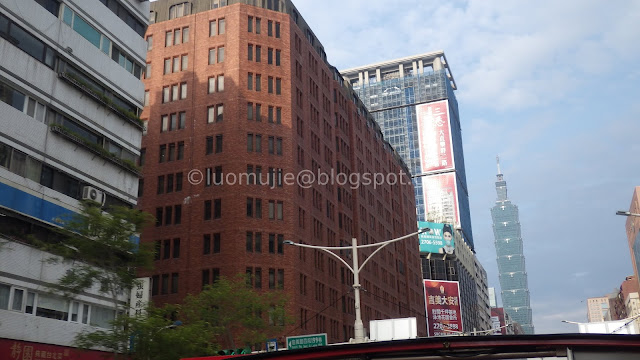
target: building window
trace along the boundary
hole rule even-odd
[[[183,2],[183,3],[172,5],[169,9],[169,19],[173,19],[192,14],[191,13],[191,3],[187,2]]]
[[[224,18],[218,20],[218,34],[221,35],[225,34],[226,30],[226,23]]]
[[[219,47],[218,50],[217,62],[220,63],[224,62],[224,47]]]
[[[221,199],[215,199],[214,202],[214,219],[218,219],[221,218]]]

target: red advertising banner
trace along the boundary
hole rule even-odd
[[[460,216],[458,206],[458,199],[456,177],[455,172],[450,172],[442,174],[426,176],[422,177],[422,182],[425,212],[427,221],[453,224],[460,227]]]
[[[75,348],[56,345],[36,343],[17,340],[5,339],[0,339],[0,359],[5,360],[105,360],[113,358],[113,354],[99,351],[85,351]],[[118,358],[127,359],[126,355],[120,355]]]
[[[416,107],[417,124],[422,173],[437,170],[445,170],[454,168],[454,163],[452,147],[450,124],[448,104],[448,100],[434,102],[418,105]]]
[[[458,282],[450,281],[444,281],[424,280],[425,298],[428,332],[428,337],[439,336],[450,336],[458,334],[463,331],[462,316],[459,292],[459,286]]]

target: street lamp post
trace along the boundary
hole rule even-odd
[[[618,211],[617,210],[616,215],[627,216],[640,217],[640,214],[634,213],[632,213],[628,211]]]
[[[365,341],[364,331],[364,327],[361,316],[360,297],[360,287],[359,274],[369,259],[388,244],[409,238],[430,230],[429,228],[423,228],[418,231],[401,237],[373,244],[358,245],[356,237],[352,238],[352,246],[347,246],[331,247],[310,245],[298,243],[288,240],[283,242],[284,244],[297,246],[307,248],[322,250],[335,257],[345,265],[354,275],[354,282],[353,284],[355,304],[354,343],[361,343]],[[358,248],[377,247],[362,264],[359,263],[358,252]],[[353,262],[351,266],[336,253],[331,250],[351,250]]]

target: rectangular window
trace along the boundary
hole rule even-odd
[[[281,64],[281,50],[276,50],[276,54],[275,63],[276,66],[280,66]]]
[[[268,48],[268,64],[271,65],[273,64],[273,50],[272,48]]]
[[[256,104],[255,114],[255,118],[257,122],[260,122],[261,120],[261,104]]]
[[[220,122],[223,121],[223,117],[224,111],[223,104],[220,104],[216,105],[217,114],[216,115],[216,122]]]
[[[215,88],[216,80],[215,76],[213,76],[208,78],[208,93],[210,94],[215,92]]]
[[[246,232],[246,251],[249,252],[253,252],[253,233],[251,232]]]
[[[209,269],[205,269],[203,270],[202,271],[202,288],[204,289],[210,282],[210,271]]]
[[[261,62],[261,46],[256,46],[256,57],[255,55],[256,62]]]
[[[256,218],[262,218],[262,199],[255,199],[254,216]]]
[[[273,36],[273,21],[269,20],[268,23],[268,29],[267,27],[268,32],[268,36]]]
[[[170,87],[166,86],[168,87],[163,87],[162,93],[163,95],[162,99],[162,103],[166,103],[170,102]]]
[[[277,253],[279,254],[283,254],[284,244],[284,235],[282,234],[278,234],[277,237]]]
[[[277,283],[278,289],[284,289],[284,270],[282,269],[278,269],[277,272]]]
[[[255,137],[255,141],[254,146],[255,152],[261,153],[262,135],[258,134],[256,134]]]
[[[207,123],[211,123],[215,122],[215,106],[209,106],[207,109]]]
[[[252,44],[248,44],[248,61],[253,61],[253,46]]]
[[[154,36],[150,35],[146,37],[147,45],[147,51],[151,51],[153,47],[153,37]]]
[[[273,77],[269,76],[268,79],[268,93],[273,93]]]
[[[247,198],[246,205],[246,216],[249,217],[253,217],[253,203],[254,199],[252,198]]]
[[[219,233],[215,233],[213,239],[213,253],[220,253],[221,249],[221,234]]]
[[[253,134],[249,133],[248,135],[247,133],[247,151],[249,152],[253,152]]]
[[[281,78],[276,78],[276,94],[279,95],[281,94]]]
[[[175,191],[178,192],[182,190],[183,181],[182,174],[181,172],[179,173],[177,173],[175,179]]]
[[[224,75],[218,75],[218,86],[217,91],[220,92],[224,91]]]
[[[206,136],[206,147],[205,154],[208,155],[213,153],[214,141],[213,137],[212,136],[208,136],[207,138]]]
[[[212,201],[210,200],[206,200],[204,203],[204,220],[211,220],[212,218]]]
[[[281,124],[281,120],[282,110],[280,107],[277,107],[276,110],[276,124]]]
[[[281,23],[277,22],[275,24],[275,36],[276,38],[280,38],[280,24]]]
[[[182,55],[181,58],[181,69],[182,71],[186,71],[188,68],[188,55]]]
[[[253,120],[253,103],[247,103],[247,120]]]
[[[215,64],[215,60],[216,50],[215,48],[211,48],[210,50],[209,48],[209,52],[208,63],[210,65]]]
[[[282,155],[282,138],[277,138],[276,141],[276,155]]]
[[[178,96],[179,94],[178,90],[178,85],[173,85],[172,88],[172,101],[174,101],[178,100]]]
[[[220,47],[218,48],[217,57],[217,62],[220,63],[224,62],[224,47]]]
[[[253,32],[253,16],[248,16],[248,32]]]
[[[255,90],[257,91],[261,91],[261,76],[260,74],[256,74],[255,79]]]
[[[276,203],[276,219],[279,220],[283,220],[283,202],[280,201]]]
[[[145,79],[149,79],[151,77],[152,73],[151,71],[152,67],[151,63],[147,63],[144,75]]]
[[[275,269],[269,269],[269,289],[275,289]]]
[[[172,273],[171,288],[171,293],[174,294],[178,292],[179,276],[179,274],[177,273]]]
[[[214,202],[214,219],[218,219],[221,218],[221,199],[215,199]]]
[[[164,295],[168,294],[169,288],[169,275],[167,274],[163,274],[162,277],[162,283],[161,290],[161,294]]]
[[[177,45],[181,43],[181,39],[182,39],[181,35],[181,31],[180,29],[176,29],[174,32],[174,45]]]
[[[152,296],[154,296],[158,295],[159,291],[160,284],[158,275],[154,275],[153,277],[152,275]],[[88,305],[85,305],[85,309],[83,309],[87,311],[83,311],[83,318],[86,316],[88,317]],[[87,323],[87,322],[83,319],[83,323]]]
[[[256,34],[260,34],[261,32],[261,20],[260,18],[256,18],[255,31]]]
[[[181,205],[175,205],[174,208],[174,224],[178,225],[181,224]],[[177,239],[178,241],[179,243],[179,239]],[[175,258],[175,253],[174,256]]]
[[[210,24],[209,35],[211,37],[217,35],[217,24],[216,20],[212,20],[208,23]]]
[[[185,82],[180,84],[180,99],[186,99],[187,97],[187,83]]]
[[[173,70],[172,70],[174,73],[179,72],[181,67],[180,66],[180,57],[177,56],[173,58]]]
[[[187,43],[189,40],[189,27],[186,27],[182,29],[182,41],[183,43]]]
[[[171,31],[167,31],[165,37],[165,47],[168,47],[172,45],[173,41],[173,32]],[[65,8],[66,10],[66,7]]]
[[[226,30],[226,23],[224,18],[218,20],[218,34],[221,35],[225,34]]]
[[[249,90],[253,90],[253,75],[252,73],[248,73],[247,84],[247,89]]]
[[[168,59],[164,59],[164,74],[168,74],[171,73],[171,60],[169,57]]]
[[[179,118],[178,123],[178,128],[180,129],[184,129],[186,125],[186,112],[181,112],[177,114]],[[185,85],[186,87],[186,82]]]
[[[216,136],[216,142],[215,149],[215,153],[221,153],[223,150],[223,135],[221,134],[217,135]]]
[[[254,285],[256,289],[261,289],[262,287],[262,283],[261,268],[255,268],[254,273]]]
[[[163,176],[158,176],[157,185],[157,194],[163,194],[164,192],[165,185],[164,181],[165,177]]]
[[[203,254],[206,255],[211,253],[211,236],[208,234],[204,234],[203,237]]]
[[[174,239],[173,240],[173,258],[179,258],[180,254],[180,239],[178,238]]]

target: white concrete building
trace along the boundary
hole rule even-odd
[[[63,268],[47,268],[39,261],[47,255],[29,246],[30,239],[49,240],[56,236],[51,230],[61,218],[79,211],[79,200],[90,198],[106,205],[134,206],[138,195],[140,147],[143,125],[138,116],[143,106],[144,86],[141,80],[146,66],[146,43],[144,35],[148,23],[149,1],[131,0],[0,0],[0,129],[0,241],[10,241],[0,251],[0,338],[68,346],[74,334],[85,326],[101,326],[114,313],[104,299],[94,293],[86,293],[71,302],[45,293],[46,283],[55,282],[63,272]]]

